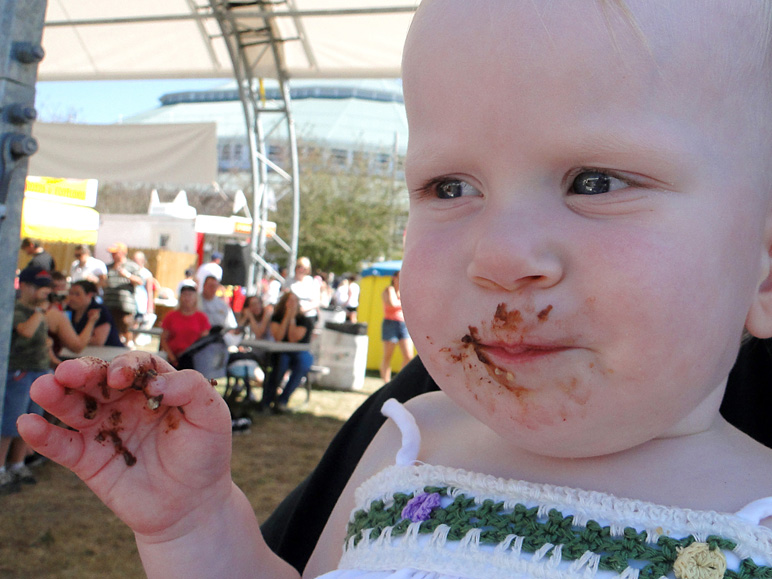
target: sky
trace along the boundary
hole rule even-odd
[[[54,82],[38,82],[36,88],[36,106],[39,122],[73,122],[91,124],[108,124],[119,123],[122,119],[160,106],[159,98],[166,93],[190,90],[205,90],[225,84],[228,79],[182,79],[176,80],[100,81]]]

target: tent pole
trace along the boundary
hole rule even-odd
[[[258,142],[256,128],[259,122],[254,106],[251,106],[250,99],[243,85],[250,82],[249,78],[237,77],[237,82],[239,86],[239,93],[245,119],[250,160],[250,171],[253,196],[253,215],[257,215],[258,209],[261,205],[261,197],[263,190],[259,168],[263,165],[258,158]],[[254,266],[254,261],[250,259],[247,274],[247,294],[251,296],[254,292],[254,281],[255,277]],[[256,220],[253,216],[252,230],[250,236],[251,253],[255,251],[256,245]]]

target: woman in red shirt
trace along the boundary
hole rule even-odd
[[[173,366],[178,367],[178,356],[199,339],[208,334],[211,326],[207,317],[204,313],[197,310],[197,295],[196,288],[191,286],[183,286],[180,290],[178,308],[165,316],[162,322],[162,333],[160,341],[161,350],[166,353],[167,359]]]

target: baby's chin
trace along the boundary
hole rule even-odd
[[[657,433],[650,421],[639,424],[629,424],[627,428],[621,428],[615,419],[603,419],[604,411],[593,407],[590,402],[578,408],[574,401],[549,403],[541,403],[533,398],[524,404],[520,400],[515,403],[501,399],[507,396],[493,396],[486,399],[478,395],[446,391],[450,399],[473,420],[494,432],[506,444],[525,452],[549,458],[570,459],[592,458],[614,454],[634,448],[657,437]]]

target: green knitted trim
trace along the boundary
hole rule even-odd
[[[511,534],[523,538],[522,551],[531,555],[547,544],[562,545],[561,558],[567,561],[577,561],[589,550],[600,556],[599,569],[622,573],[634,561],[644,565],[640,570],[639,579],[657,579],[670,573],[681,549],[696,542],[692,535],[678,539],[662,535],[653,543],[647,542],[648,534],[629,527],[625,528],[621,536],[613,536],[609,527],[590,520],[585,526],[575,526],[573,516],[565,516],[556,509],[550,510],[546,519],[539,520],[537,507],[529,508],[519,503],[512,509],[504,509],[504,502],[485,501],[478,505],[473,498],[459,493],[447,507],[436,506],[418,515],[419,529],[419,534],[432,534],[442,524],[449,526],[448,540],[459,541],[471,530],[480,529],[480,543],[493,546],[500,544]],[[419,502],[428,495],[452,496],[453,488],[426,486],[423,493],[410,494],[396,493],[388,507],[383,500],[372,501],[368,510],[357,510],[348,526],[347,543],[353,537],[355,546],[362,540],[364,531],[369,529],[371,541],[380,536],[386,527],[391,527],[391,537],[398,537],[405,534],[411,522],[410,518],[403,517],[403,511],[412,513],[415,501],[408,505],[413,498]],[[756,565],[751,559],[744,559],[736,571],[726,570],[724,579],[772,579],[772,567]],[[710,548],[731,551],[737,544],[723,537],[712,535],[706,541]]]

